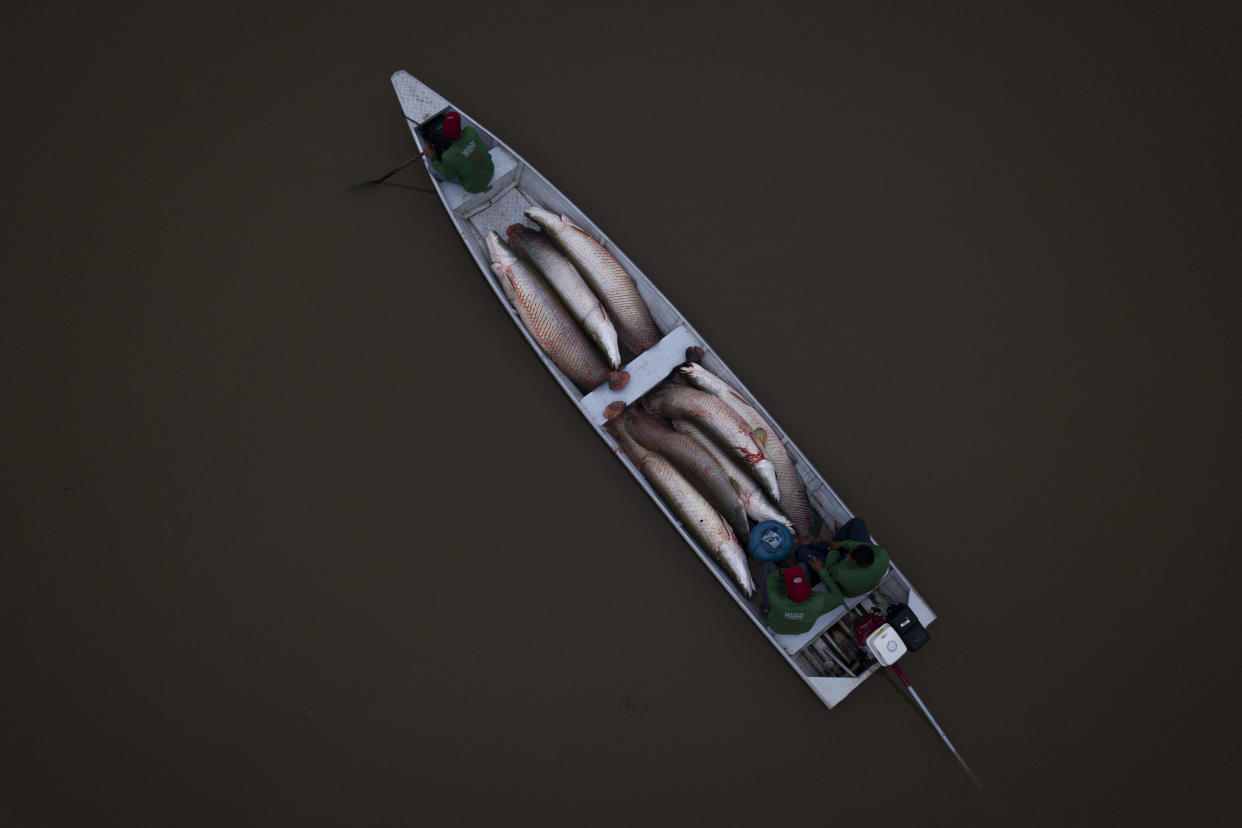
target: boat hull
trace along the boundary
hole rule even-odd
[[[736,390],[769,424],[789,455],[805,484],[812,507],[829,525],[853,518],[853,514],[783,430],[694,328],[629,257],[569,199],[521,157],[457,105],[452,105],[479,133],[491,151],[496,170],[491,186],[481,194],[467,194],[456,184],[431,178],[451,221],[492,291],[556,382],[720,584],[779,653],[828,707],[834,707],[878,668],[875,662],[852,665],[839,634],[857,608],[867,608],[875,598],[849,598],[841,608],[820,618],[808,633],[800,636],[774,635],[749,601],[686,528],[604,427],[611,413],[635,401],[668,377],[687,357],[688,349],[702,349],[697,361]],[[605,384],[584,394],[555,366],[526,329],[494,277],[485,242],[489,230],[503,234],[512,223],[534,225],[524,214],[532,206],[563,214],[597,240],[631,276],[661,335],[658,343],[622,367],[630,376],[627,386],[616,391]],[[450,106],[450,102],[404,71],[393,74],[392,82],[419,151],[426,147],[418,126]],[[935,621],[935,614],[894,563],[890,567],[875,597],[908,605],[925,627]]]

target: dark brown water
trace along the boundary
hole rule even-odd
[[[1237,624],[1239,509],[1239,15],[1164,11],[983,13],[932,7],[862,13],[851,7],[808,15],[795,4],[618,7],[605,21],[581,4],[491,5],[460,35],[441,3],[365,6],[167,7],[5,12],[3,351],[4,398],[0,825],[807,824],[1174,824],[1231,817],[1238,803]],[[665,290],[872,528],[941,616],[906,671],[984,784],[978,792],[892,684],[877,676],[829,713],[732,604],[552,382],[505,317],[433,196],[390,188],[350,196],[345,186],[383,173],[414,152],[387,77],[402,67],[421,77],[505,139],[576,201]]]

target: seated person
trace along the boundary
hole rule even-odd
[[[819,617],[841,605],[843,597],[838,587],[829,577],[825,566],[817,560],[811,562],[808,568],[800,564],[781,571],[771,562],[765,563],[761,573],[761,580],[766,583],[767,623],[775,633],[782,635],[795,635],[808,631]],[[809,573],[812,568],[826,588],[826,592],[812,592]]]
[[[462,127],[460,113],[450,111],[443,118],[441,129],[445,138],[453,142],[441,152],[431,143],[422,153],[431,158],[430,167],[437,176],[446,181],[459,180],[460,185],[469,193],[478,193],[486,189],[491,182],[494,171],[493,161],[476,130],[469,126]]]
[[[796,552],[797,560],[804,563],[814,561],[822,562],[831,578],[838,584],[845,597],[856,597],[872,591],[882,579],[888,570],[889,556],[884,548],[870,543],[870,535],[865,523],[861,518],[853,518],[844,525],[838,524],[832,541],[800,546]]]

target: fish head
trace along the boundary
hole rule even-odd
[[[516,302],[516,292],[511,278],[510,267],[503,265],[494,262],[491,267],[507,298],[512,302]]]
[[[490,229],[487,233],[487,253],[492,257],[492,261],[507,267],[518,261],[518,257],[513,254],[504,244],[499,233]]]
[[[574,225],[567,217],[539,207],[533,207],[524,211],[524,214],[535,222],[547,232],[552,233],[568,229]]]
[[[513,264],[516,260],[516,256],[505,246],[498,233],[494,230],[489,230],[487,237],[487,244],[488,250],[493,262],[506,267]]]
[[[506,234],[507,240],[510,245],[518,244],[530,235],[536,232],[532,228],[520,223],[515,223],[506,228]]]

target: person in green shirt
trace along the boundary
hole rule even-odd
[[[467,192],[478,193],[486,189],[492,180],[494,165],[489,151],[474,128],[470,126],[462,127],[460,114],[450,111],[443,118],[441,130],[445,138],[453,142],[440,153],[434,145],[429,144],[422,154],[431,158],[430,167],[437,176],[446,181],[457,181]]]
[[[767,623],[774,632],[781,635],[795,635],[808,631],[819,617],[841,605],[844,601],[841,591],[829,576],[825,566],[817,560],[810,562],[809,568],[799,564],[781,571],[771,562],[765,564],[760,577],[764,581],[768,607]],[[813,569],[827,590],[823,592],[811,591],[809,571]]]
[[[870,534],[864,521],[856,516],[843,525],[837,524],[833,541],[801,546],[796,552],[797,560],[804,563],[817,560],[823,563],[827,572],[840,587],[845,597],[856,597],[872,591],[884,577],[889,567],[889,555],[883,547],[870,543]]]

